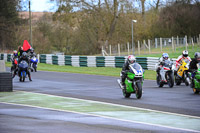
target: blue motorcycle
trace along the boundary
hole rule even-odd
[[[20,82],[24,81],[22,82],[24,82],[27,74],[28,72],[28,63],[24,60],[23,60],[19,63],[18,67],[19,71],[18,69],[18,74]]]
[[[31,65],[31,70],[32,72],[34,68],[35,72],[37,72],[37,68],[38,58],[37,60],[36,56],[33,56],[30,61]]]

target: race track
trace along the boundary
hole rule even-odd
[[[91,101],[100,101],[103,106],[104,102],[110,106],[116,105],[120,107],[133,109],[132,107],[141,109],[152,109],[155,114],[155,111],[159,111],[158,113],[162,114],[162,112],[175,114],[176,116],[180,114],[180,117],[191,116],[198,120],[200,119],[200,105],[199,103],[200,95],[194,95],[191,88],[184,85],[184,84],[170,88],[166,85],[162,88],[158,88],[155,81],[147,80],[144,81],[143,90],[143,95],[141,99],[136,99],[135,94],[131,94],[131,98],[125,99],[117,83],[117,78],[115,77],[98,76],[94,75],[78,74],[55,72],[48,72],[40,71],[36,73],[32,73],[33,82],[28,82],[28,77],[24,83],[20,82],[16,76],[13,82],[14,91],[22,91],[46,94],[70,98],[70,97],[80,99]],[[0,105],[0,128],[2,132],[10,132],[14,131],[19,132],[29,132],[33,131],[38,132],[56,132],[54,131],[63,132],[196,132],[200,131],[199,127],[189,128],[177,128],[172,125],[167,125],[161,126],[157,124],[149,122],[141,122],[128,120],[128,118],[116,119],[113,116],[105,117],[105,114],[81,114],[75,112],[59,111],[42,108],[38,108],[14,104],[2,103]],[[165,119],[166,120],[159,120],[164,123],[167,121],[174,121]],[[21,124],[16,124],[19,120]],[[137,117],[135,116],[127,116],[130,117]],[[148,112],[146,117],[148,118]]]

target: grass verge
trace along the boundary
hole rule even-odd
[[[48,71],[63,72],[75,73],[86,74],[96,75],[111,76],[118,77],[120,76],[121,68],[105,67],[80,67],[64,66],[53,65],[49,64],[39,63],[38,66],[38,70],[44,71]],[[155,80],[156,78],[156,72],[151,70],[145,70],[145,74],[144,75],[145,79]],[[6,62],[6,66],[9,67],[11,67],[11,63],[10,62]]]

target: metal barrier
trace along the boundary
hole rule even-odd
[[[117,67],[122,68],[127,58],[127,56],[80,56],[62,55],[43,54],[42,54],[38,56],[40,59],[40,63],[54,64],[57,65],[65,65],[79,67]],[[159,60],[159,58],[157,57],[136,57],[136,62],[137,62],[141,65],[143,69],[150,70],[155,70],[155,67]],[[3,60],[7,61],[11,61],[11,54],[0,54],[0,59]],[[175,64],[176,59],[173,58],[172,60]]]

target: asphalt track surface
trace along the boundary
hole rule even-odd
[[[56,72],[46,72],[40,71],[36,73],[32,73],[33,82],[29,82],[27,78],[24,83],[20,83],[17,76],[13,81],[14,90],[19,91],[24,91],[48,94],[66,97],[71,97],[91,100],[130,106],[161,111],[194,116],[200,116],[200,103],[199,105],[200,95],[194,95],[191,88],[184,85],[184,84],[170,88],[166,85],[162,88],[157,88],[155,81],[147,80],[144,81],[142,98],[138,100],[133,93],[129,99],[125,99],[117,83],[117,77],[111,77],[81,74],[76,74]],[[119,133],[128,132],[185,132],[187,131],[163,127],[147,125],[138,123],[129,122],[94,116],[78,114],[70,112],[65,112],[45,109],[23,106],[1,103],[0,104],[0,133],[13,132],[85,132],[89,133],[100,132],[121,132]]]

